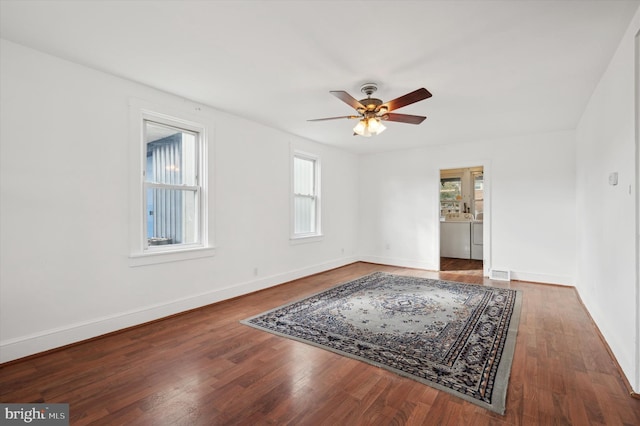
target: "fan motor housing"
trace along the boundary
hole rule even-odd
[[[367,98],[359,101],[367,109],[360,111],[360,108],[357,109],[361,113],[367,112],[371,112],[376,110],[378,106],[382,105],[382,100],[375,98],[371,98],[371,95],[377,91],[377,83],[365,83],[360,88],[361,92],[367,95]]]
[[[371,111],[375,110],[378,106],[382,105],[382,100],[375,98],[366,98],[361,100],[360,99],[360,103],[365,106],[367,111]]]

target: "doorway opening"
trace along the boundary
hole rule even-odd
[[[440,271],[452,272],[482,276],[484,272],[484,230],[485,196],[484,166],[479,166],[440,170]]]

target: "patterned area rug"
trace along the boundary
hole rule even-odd
[[[522,294],[515,290],[388,274],[377,272],[242,321],[246,325],[307,343],[381,367],[460,397],[497,413],[504,414],[507,385],[511,367],[519,319]]]

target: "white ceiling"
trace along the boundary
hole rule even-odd
[[[356,152],[370,152],[507,136],[517,134],[574,129],[588,100],[638,6],[640,1],[521,0],[505,1],[347,1],[295,0],[231,1],[56,1],[0,1],[0,37],[111,73],[319,142],[334,145]],[[376,96],[387,101],[424,86],[434,97],[395,111],[429,117],[420,125],[388,123],[386,133],[370,138],[352,137],[353,120],[308,122],[307,119],[348,115],[354,110],[328,93],[332,90],[345,90],[358,99],[365,97],[359,92],[360,84],[372,81],[380,85]]]

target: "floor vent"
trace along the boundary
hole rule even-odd
[[[510,281],[511,279],[509,270],[505,270],[491,269],[489,278],[493,280],[495,280]]]

